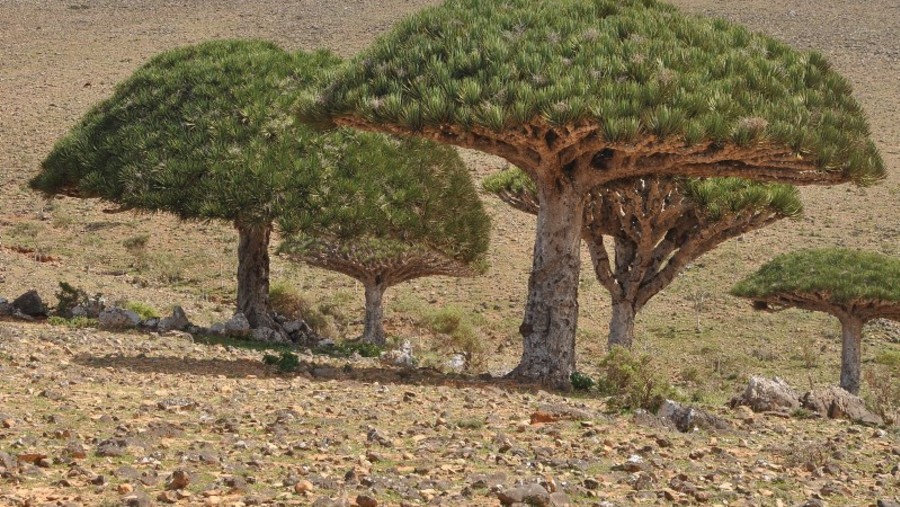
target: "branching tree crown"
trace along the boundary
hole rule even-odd
[[[43,163],[41,172],[31,182],[31,186],[48,194],[63,193],[85,197],[99,197],[139,211],[166,211],[188,220],[224,219],[234,223],[239,232],[238,307],[254,327],[277,327],[270,314],[268,244],[273,220],[286,209],[315,210],[321,153],[328,139],[306,125],[295,122],[291,109],[299,90],[313,83],[315,75],[339,61],[328,53],[288,53],[271,43],[251,40],[223,40],[175,49],[154,57],[115,89],[113,96],[94,107],[54,148]]]
[[[302,196],[317,176],[309,168],[315,166],[317,133],[305,125],[297,124],[290,113],[290,105],[296,98],[298,89],[309,85],[318,71],[337,64],[336,58],[325,53],[288,53],[271,43],[251,40],[228,40],[209,42],[168,51],[151,59],[115,90],[113,96],[97,105],[55,146],[42,165],[42,172],[31,181],[32,187],[48,193],[70,193],[85,197],[99,197],[138,210],[171,212],[186,220],[224,219],[243,224],[269,224],[290,197]]]
[[[591,191],[585,209],[583,233],[598,281],[609,291],[612,299],[612,314],[608,344],[629,347],[633,342],[635,316],[651,298],[667,287],[688,264],[728,239],[800,213],[803,209],[796,188],[783,184],[764,184],[736,178],[691,179],[659,178],[636,178],[616,181]],[[484,187],[515,208],[537,215],[539,208],[534,182],[518,169],[512,168],[497,173],[484,180]],[[607,253],[607,238],[612,239],[613,257]]]
[[[298,228],[297,219],[289,214],[280,219],[287,236],[280,251],[313,265],[340,272],[359,280],[365,287],[367,308],[363,338],[369,342],[384,343],[382,297],[386,288],[415,278],[438,275],[465,276],[477,274],[485,268],[484,258],[489,242],[490,224],[471,178],[455,149],[419,139],[390,139],[380,134],[350,134],[345,132],[332,135],[343,139],[340,150],[332,151],[329,159],[326,191],[322,198],[325,205],[311,222],[302,217],[303,226]]]
[[[640,158],[654,156],[660,162],[681,154],[683,165],[720,165],[721,175],[765,175],[771,179],[809,179],[813,176],[776,174],[821,169],[831,181],[871,182],[883,177],[884,165],[870,139],[867,122],[847,80],[833,71],[821,53],[799,53],[787,45],[727,21],[685,15],[669,5],[651,0],[579,0],[482,2],[478,0],[452,0],[407,19],[339,74],[322,95],[304,104],[302,113],[312,119],[373,125],[423,133],[462,145],[492,145],[491,149],[530,171],[531,166],[550,161],[565,165],[590,152],[596,169],[616,154]],[[514,136],[535,136],[545,150],[514,149],[526,142]],[[679,172],[704,172],[701,168],[680,167]],[[642,170],[637,160],[633,171]]]
[[[757,308],[775,310],[793,307],[807,310],[827,312],[837,317],[842,325],[843,333],[841,387],[854,394],[858,394],[860,383],[860,351],[863,325],[873,318],[885,318],[900,321],[900,259],[872,252],[838,249],[801,250],[779,256],[766,264],[755,273],[736,285],[731,291],[733,295],[753,300]]]
[[[528,297],[520,332],[523,336],[523,357],[510,376],[565,386],[574,367],[580,237],[587,192],[616,180],[644,177],[737,177],[802,184],[870,183],[884,177],[884,163],[870,139],[867,122],[847,83],[819,53],[803,53],[729,22],[689,16],[655,0],[499,0],[451,0],[406,19],[345,67],[326,76],[323,89],[300,99],[299,115],[307,121],[421,136],[498,155],[524,170],[535,181],[540,207]]]

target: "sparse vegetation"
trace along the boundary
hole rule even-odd
[[[122,306],[127,310],[133,311],[140,316],[141,320],[151,319],[160,317],[159,313],[151,306],[145,303],[134,301],[128,301]]]
[[[465,359],[465,365],[467,370],[476,370],[484,364],[486,349],[484,339],[480,334],[472,317],[459,307],[449,306],[426,313],[421,322],[437,335],[436,348],[450,354],[462,354]]]
[[[263,363],[269,365],[276,366],[280,372],[285,373],[295,372],[299,369],[300,365],[299,357],[295,354],[288,351],[284,351],[279,355],[267,354],[263,356]]]
[[[622,347],[614,347],[600,363],[600,375],[597,381],[598,393],[608,397],[607,404],[608,408],[615,411],[643,409],[653,412],[660,406],[665,399],[675,397],[675,390],[660,367],[659,362],[650,355],[637,353]]]

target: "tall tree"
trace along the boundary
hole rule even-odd
[[[586,198],[589,190],[616,180],[646,176],[737,177],[801,184],[867,183],[884,176],[883,163],[868,135],[868,124],[845,79],[834,72],[821,54],[797,52],[786,45],[728,22],[685,15],[657,0],[504,0],[499,2],[449,0],[438,7],[424,10],[404,21],[328,79],[323,89],[302,99],[298,114],[307,121],[415,135],[499,155],[520,168],[535,181],[540,206],[529,291],[521,332],[524,342],[522,359],[511,375],[565,386],[575,364],[579,249]]]
[[[309,264],[343,273],[360,281],[365,289],[365,313],[363,341],[384,345],[383,298],[386,288],[417,278],[429,276],[472,276],[482,271],[489,240],[490,224],[467,169],[455,149],[419,139],[407,139],[385,144],[383,134],[347,134],[343,147],[330,164],[328,191],[323,199],[326,204],[319,215],[297,227],[292,217],[287,216],[280,220],[287,237],[279,250]]]
[[[853,394],[859,394],[861,365],[861,343],[863,327],[867,321],[877,318],[891,319],[900,322],[900,259],[876,253],[839,249],[801,250],[800,251],[779,256],[763,266],[755,273],[737,284],[731,291],[732,295],[752,299],[756,308],[776,311],[791,307],[814,311],[826,312],[838,318],[842,326],[842,350],[840,387]]]
[[[273,220],[285,209],[314,210],[320,154],[328,139],[307,126],[295,122],[290,110],[299,90],[313,82],[315,74],[338,63],[336,58],[325,53],[288,53],[273,44],[254,40],[223,40],[175,49],[154,57],[116,88],[112,96],[91,109],[67,135],[59,140],[42,165],[42,170],[31,182],[31,186],[46,193],[102,198],[136,210],[170,212],[186,220],[225,220],[233,223],[239,234],[237,307],[254,327],[276,327],[269,304],[269,243]]]
[[[587,245],[597,279],[611,294],[612,314],[609,326],[608,347],[621,346],[630,348],[633,342],[635,316],[651,298],[666,288],[689,263],[729,239],[800,213],[803,209],[796,188],[783,184],[764,184],[736,178],[693,179],[648,177],[619,180],[590,191],[583,218],[583,237]],[[515,208],[536,215],[540,210],[533,181],[517,169],[508,169],[485,179],[484,187]],[[606,245],[611,242],[613,256],[609,255]]]

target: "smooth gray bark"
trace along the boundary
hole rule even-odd
[[[272,315],[269,294],[269,267],[270,263],[268,248],[271,230],[271,225],[245,225],[237,224],[239,235],[238,255],[239,259],[237,277],[238,281],[237,294],[237,310],[245,315],[252,328],[267,327],[274,329],[279,328]]]
[[[852,394],[859,395],[861,372],[861,345],[862,331],[864,323],[861,319],[853,316],[845,316],[840,318],[842,326],[842,353],[841,364],[840,387]]]
[[[634,303],[624,300],[614,301],[612,305],[612,313],[609,327],[608,346],[608,350],[612,350],[613,346],[618,346],[630,349],[632,346],[634,338],[634,329],[635,317],[637,312]]]
[[[383,296],[386,289],[386,285],[372,281],[365,284],[365,312],[364,329],[362,341],[378,345],[385,345],[386,337],[383,326]]]
[[[575,341],[578,311],[578,289],[580,266],[580,252],[584,199],[583,194],[564,181],[542,194],[537,223],[537,235],[534,248],[533,267],[529,280],[528,295],[523,322],[519,329],[523,339],[523,350],[520,362],[509,377],[565,388],[570,387],[570,376],[575,368]]]

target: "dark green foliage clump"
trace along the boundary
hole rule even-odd
[[[72,312],[74,308],[80,305],[100,307],[100,301],[102,298],[102,294],[98,293],[93,296],[89,296],[87,292],[64,281],[59,281],[59,289],[56,293],[57,303],[55,310],[56,315],[68,319],[72,317]]]
[[[337,64],[337,59],[325,53],[289,53],[266,41],[224,39],[176,49],[157,55],[117,87],[113,96],[94,107],[53,149],[42,165],[42,172],[30,182],[33,187],[47,193],[72,193],[84,197],[100,197],[139,210],[171,212],[185,219],[224,219],[246,224],[268,224],[282,208],[302,205],[317,178],[315,166],[321,142],[320,135],[307,127],[295,123],[289,109],[299,90],[311,83],[319,70]]]
[[[285,373],[296,372],[300,366],[299,356],[291,352],[285,351],[279,355],[267,354],[263,356],[263,363],[269,365],[276,366],[280,372]]]
[[[339,131],[331,134],[333,146],[328,152],[327,184],[320,198],[324,205],[313,219],[287,212],[279,221],[288,235],[280,251],[301,256],[319,254],[322,249],[333,250],[360,265],[408,255],[436,253],[443,257],[467,264],[479,262],[489,245],[490,223],[467,169],[454,148],[415,138],[394,139],[378,134]]]
[[[822,300],[837,303],[848,303],[861,300],[870,300],[886,302],[900,302],[900,259],[872,252],[838,249],[800,250],[779,256],[763,266],[759,271],[737,284],[731,291],[732,295],[749,298],[764,298],[781,294],[823,294]]]
[[[582,391],[590,391],[596,384],[593,378],[588,375],[581,372],[576,371],[571,374],[570,378],[572,386],[575,390]]]
[[[869,137],[867,122],[848,81],[833,70],[822,54],[798,52],[787,45],[728,21],[686,15],[667,4],[653,0],[575,0],[486,2],[479,0],[450,0],[438,7],[424,10],[402,22],[333,76],[322,94],[306,98],[301,104],[301,115],[312,121],[328,121],[346,115],[374,124],[387,124],[409,132],[449,125],[500,132],[542,122],[554,126],[596,124],[608,143],[630,143],[649,136],[674,140],[688,146],[704,141],[745,147],[759,143],[783,147],[803,158],[811,158],[821,170],[842,173],[846,179],[867,183],[884,177],[884,164]]]
[[[655,412],[666,398],[672,398],[675,394],[674,388],[665,376],[657,361],[650,355],[635,353],[622,347],[614,347],[600,363],[601,375],[597,382],[599,393],[608,397],[607,406],[613,411],[644,409]]]

